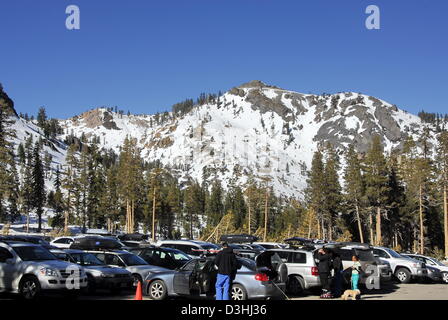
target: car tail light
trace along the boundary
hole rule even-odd
[[[255,275],[255,280],[260,281],[269,281],[269,277],[265,274],[261,273],[259,273]]]
[[[318,268],[316,267],[311,267],[311,275],[313,276],[317,276],[319,275]]]

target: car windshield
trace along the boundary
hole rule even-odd
[[[403,256],[402,256],[395,251],[391,249],[388,249],[387,247],[386,251],[394,258],[403,258]]]
[[[432,258],[428,260],[433,261],[436,265],[443,266],[447,266],[438,260],[434,258]]]
[[[104,265],[104,263],[99,260],[96,256],[90,253],[76,253],[71,255],[74,261],[78,264],[85,266],[91,266]]]
[[[121,254],[120,256],[126,265],[127,266],[147,265],[148,265],[148,263],[138,256],[137,256],[133,254]]]
[[[21,259],[23,261],[38,261],[53,260],[57,260],[57,258],[50,252],[46,249],[42,247],[38,246],[16,246],[18,247],[13,247],[14,250]]]

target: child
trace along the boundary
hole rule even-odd
[[[353,263],[352,270],[351,282],[352,286],[352,290],[359,290],[358,288],[358,284],[361,271],[361,265],[359,261],[359,257],[355,255],[352,258]]]

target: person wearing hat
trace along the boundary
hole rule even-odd
[[[233,251],[226,242],[222,244],[223,249],[217,254],[215,261],[215,265],[217,266],[218,270],[217,278],[215,286],[216,290],[216,300],[230,300],[230,289],[232,285],[232,281],[236,273],[238,268],[238,264],[235,253]]]

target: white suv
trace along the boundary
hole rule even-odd
[[[6,241],[0,241],[0,282],[0,291],[18,293],[26,299],[33,299],[38,297],[42,291],[63,291],[71,293],[75,296],[81,292],[81,289],[87,288],[87,276],[83,268],[75,264],[58,260],[55,256],[42,246],[29,243],[14,242]]]
[[[389,248],[381,247],[374,247],[373,250],[374,256],[380,259],[389,263],[393,275],[402,283],[409,283],[413,279],[423,279],[427,277],[428,272],[425,264],[420,261],[402,256],[393,250]]]

